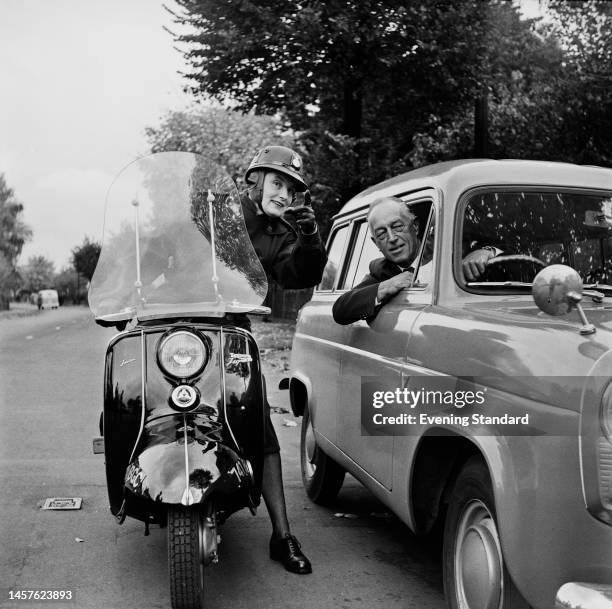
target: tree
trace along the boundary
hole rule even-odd
[[[611,144],[612,140],[612,4],[596,0],[581,2],[550,0],[546,6],[550,16],[546,22],[518,20],[511,7],[502,5],[495,10],[496,20],[491,22],[489,59],[483,81],[489,96],[489,156],[496,158],[530,158],[609,166],[612,162]],[[448,121],[434,116],[415,137],[410,160],[418,165],[470,154],[472,113],[464,108]]]
[[[101,249],[101,245],[94,241],[90,241],[88,237],[85,237],[82,245],[75,247],[72,251],[72,260],[75,271],[90,281],[93,276],[100,254]]]
[[[13,190],[7,186],[4,175],[0,173],[0,279],[0,309],[9,309],[9,290],[13,288],[16,275],[15,265],[25,242],[31,238],[32,231],[22,220],[23,205],[15,199]]]
[[[14,265],[21,252],[23,246],[31,237],[32,233],[30,228],[24,224],[21,218],[23,210],[23,205],[15,199],[13,190],[7,186],[4,175],[0,173],[0,250],[3,254],[10,264]]]
[[[314,194],[324,226],[343,201],[370,184],[441,155],[471,156],[474,100],[490,88],[500,100],[508,98],[501,87],[497,95],[496,84],[511,81],[511,73],[520,74],[526,89],[559,62],[556,46],[535,36],[528,23],[520,22],[517,8],[506,2],[456,1],[351,0],[229,1],[224,2],[176,0],[181,10],[175,13],[176,22],[193,27],[195,33],[178,37],[178,42],[186,45],[193,93],[233,101],[240,109],[281,114],[298,134],[314,178]],[[436,146],[439,127],[451,130],[451,142],[441,149]]]
[[[14,269],[7,259],[4,254],[0,253],[0,285],[4,290],[8,291],[10,282],[11,282],[11,277]],[[6,306],[0,307],[3,309],[8,309],[8,295],[7,293],[6,302]],[[2,298],[1,294],[0,298]]]
[[[176,0],[182,11],[175,14],[176,22],[194,27],[196,33],[177,37],[178,41],[190,45],[185,57],[192,67],[193,93],[210,95],[222,101],[232,99],[242,109],[268,113],[282,112],[296,129],[310,128],[313,122],[323,124],[334,132],[357,138],[364,136],[373,116],[378,114],[380,99],[406,115],[422,111],[417,101],[436,105],[449,91],[464,96],[473,80],[471,65],[478,57],[480,46],[477,34],[483,23],[481,2],[471,1],[406,2],[402,0],[310,0],[258,0],[249,2],[230,0],[225,2]],[[406,108],[406,99],[397,99],[404,92],[412,92],[410,109]]]
[[[25,266],[20,269],[20,271],[25,289],[31,292],[36,292],[42,289],[50,288],[54,287],[54,278],[55,272],[54,267],[54,263],[43,256],[31,256],[28,260]]]
[[[558,145],[570,151],[572,160],[581,163],[612,165],[612,3],[603,0],[571,1],[550,0],[549,7],[555,21],[550,33],[556,36],[565,52],[565,70],[559,88],[560,99],[563,103],[559,105],[559,118],[563,126]]]
[[[311,172],[317,215],[326,221],[349,197],[376,181],[426,163],[474,156],[474,101],[489,99],[489,157],[537,158],[606,164],[609,157],[609,87],[609,56],[611,28],[602,1],[566,2],[550,0],[551,10],[561,16],[556,28],[521,18],[516,4],[500,0],[461,0],[457,1],[351,0],[224,0],[174,0],[179,8],[173,13],[178,23],[192,27],[192,33],[175,38],[184,47],[192,93],[234,103],[238,109],[277,114],[294,130],[306,155],[306,166]],[[598,81],[576,78],[595,64]]]
[[[77,271],[71,266],[65,266],[60,272],[55,275],[54,282],[55,289],[57,289],[61,304],[69,300],[74,304],[81,301],[86,295],[86,281],[81,278],[80,281]]]
[[[240,182],[249,163],[258,149],[270,144],[277,145],[296,146],[292,135],[284,130],[280,119],[269,116],[258,116],[251,112],[246,113],[216,106],[195,106],[189,110],[168,112],[163,118],[159,127],[147,127],[144,131],[150,143],[152,152],[169,151],[173,150],[200,153],[225,168],[229,174],[236,182]]]

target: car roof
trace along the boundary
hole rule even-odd
[[[612,169],[593,166],[584,166],[565,163],[542,161],[514,160],[464,159],[439,163],[426,166],[400,174],[370,187],[355,196],[344,205],[336,217],[341,216],[368,205],[374,200],[382,196],[405,194],[433,187],[450,194],[459,194],[470,188],[491,184],[557,186],[612,189]]]

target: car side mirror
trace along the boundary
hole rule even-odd
[[[566,265],[557,264],[548,266],[539,272],[533,280],[532,293],[536,305],[544,312],[552,316],[559,316],[569,314],[574,307],[578,310],[583,326],[580,330],[581,334],[590,334],[595,332],[594,326],[588,322],[580,304],[583,292],[583,282],[577,271]]]

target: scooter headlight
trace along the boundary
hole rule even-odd
[[[163,372],[173,377],[180,378],[189,378],[198,374],[205,366],[209,358],[207,346],[201,338],[192,332],[181,330],[170,333],[162,338],[158,346],[157,356],[159,365]]]

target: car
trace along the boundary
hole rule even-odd
[[[513,160],[462,160],[436,164],[404,173],[371,187],[349,200],[334,218],[327,246],[329,260],[321,282],[298,316],[292,350],[290,375],[282,385],[289,390],[292,412],[301,418],[301,476],[308,496],[317,503],[332,504],[348,471],[418,535],[441,531],[444,588],[448,607],[466,609],[525,607],[612,607],[612,170],[561,163]],[[335,324],[331,310],[337,298],[359,283],[380,253],[368,233],[367,214],[370,203],[387,195],[402,199],[419,221],[420,246],[413,283],[383,306],[375,317],[343,325]],[[485,273],[473,281],[465,281],[461,260],[477,248],[493,249]]]

